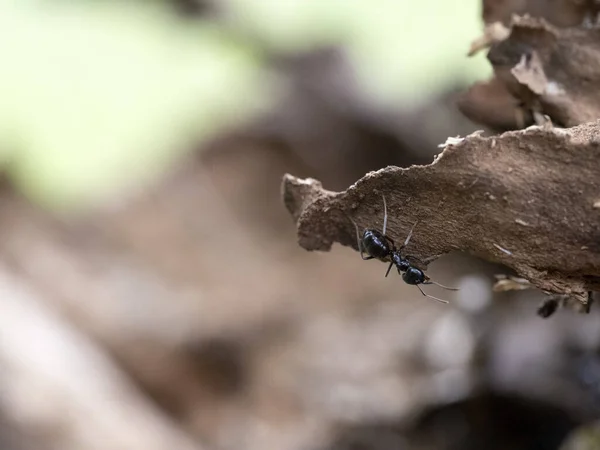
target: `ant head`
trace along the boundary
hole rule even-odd
[[[408,284],[415,285],[421,284],[426,281],[426,277],[423,271],[415,267],[409,266],[408,268],[402,276],[403,280]]]
[[[404,258],[401,256],[400,252],[397,251],[392,253],[392,260],[397,269],[399,273],[407,271],[410,267],[410,263]]]

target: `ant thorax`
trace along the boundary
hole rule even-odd
[[[392,254],[392,260],[397,269],[399,273],[407,271],[411,266],[410,262],[401,255],[399,251],[394,251]]]

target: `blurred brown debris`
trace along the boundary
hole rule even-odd
[[[593,0],[483,0],[482,16],[485,23],[501,22],[508,26],[514,15],[529,15],[533,17],[542,18],[559,27],[572,27],[582,24],[586,20],[592,23],[596,20],[600,7],[597,1]]]
[[[95,343],[111,369],[125,372],[130,391],[123,399],[143,397],[165,425],[174,426],[177,433],[208,448],[255,449],[309,449],[335,438],[335,423],[404,415],[420,406],[427,397],[408,395],[419,378],[427,379],[428,368],[419,369],[401,361],[413,358],[414,348],[406,343],[420,341],[437,310],[397,282],[382,283],[378,265],[364,266],[352,251],[324,257],[298,249],[293,224],[280,203],[279,186],[282,172],[323,173],[330,185],[345,187],[361,173],[388,164],[429,161],[450,128],[457,126],[470,130],[473,125],[453,110],[451,96],[435,100],[417,111],[383,112],[369,106],[338,74],[352,75],[337,52],[327,52],[276,63],[292,82],[287,101],[276,111],[244,130],[238,130],[201,149],[148,190],[124,204],[80,218],[56,218],[28,203],[5,186],[0,197],[0,250],[8,272],[38,294],[41,301]],[[34,421],[28,417],[13,424],[21,432],[39,439],[42,431],[56,426],[52,414],[42,414]],[[56,443],[61,449],[80,445],[76,437],[67,432]],[[410,331],[400,326],[404,317],[411,318],[417,304],[422,320],[411,319]],[[7,404],[6,414],[13,419],[17,413]],[[330,72],[332,85],[322,89]],[[164,448],[185,448],[173,442]]]
[[[480,51],[491,46],[494,42],[499,42],[507,38],[510,34],[510,30],[500,22],[492,22],[494,23],[487,24],[484,29],[484,34],[472,42],[467,56],[471,57]]]
[[[587,29],[581,28],[559,29],[553,27],[542,20],[530,18],[518,18],[513,22],[509,38],[491,47],[488,57],[496,75],[516,97],[520,99],[528,108],[548,115],[556,125],[568,127],[595,120],[600,118],[598,91],[600,80],[600,29]]]
[[[480,82],[475,84],[457,98],[457,107],[464,115],[477,123],[485,124],[492,129],[499,132],[525,128],[533,124],[533,116],[532,112],[522,106],[522,102],[514,97],[502,81],[495,77],[488,81]]]
[[[600,29],[595,27],[558,28],[540,18],[514,16],[509,25],[510,32],[507,37],[489,40],[490,47],[488,58],[494,69],[494,76],[491,80],[474,85],[459,98],[458,107],[468,117],[475,121],[489,126],[497,131],[520,128],[530,125],[533,117],[547,115],[554,124],[563,127],[570,127],[600,118],[598,90],[600,83],[600,50],[598,46]]]

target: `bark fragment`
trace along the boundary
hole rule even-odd
[[[383,216],[382,194],[386,197],[388,208],[388,235],[401,243],[415,222],[419,222],[406,253],[415,258],[416,265],[425,268],[423,261],[454,251],[468,252],[490,261],[504,264],[538,288],[550,293],[570,295],[586,305],[589,291],[600,290],[600,211],[593,206],[600,194],[600,121],[568,129],[534,127],[487,138],[475,133],[461,140],[452,139],[432,164],[407,168],[389,167],[369,173],[345,191],[338,193],[327,191],[315,180],[301,180],[289,175],[284,176],[282,191],[285,204],[297,223],[299,244],[306,249],[328,251],[334,241],[358,249],[355,234],[349,215],[363,228],[381,229]]]

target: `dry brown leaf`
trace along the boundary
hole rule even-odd
[[[544,18],[554,25],[561,27],[567,27],[576,26],[586,21],[593,21],[598,12],[598,6],[594,0],[483,0],[482,15],[485,22],[490,23],[498,21],[508,24],[514,14],[522,15],[528,14],[534,17]]]
[[[542,62],[537,52],[534,52],[530,54],[523,54],[519,63],[510,71],[519,83],[527,87],[535,94],[541,96],[546,92],[548,81],[543,70]]]
[[[501,22],[492,22],[494,23],[487,24],[484,29],[484,34],[472,42],[469,50],[467,56],[473,56],[483,49],[487,48],[495,42],[499,42],[507,38],[511,31]]]
[[[493,66],[496,77],[503,82],[511,93],[533,111],[548,115],[556,125],[568,127],[600,119],[600,28],[579,28],[559,29],[542,20],[528,17],[515,17],[511,24],[511,32],[508,38],[492,45],[487,57]]]
[[[422,261],[453,251],[469,252],[489,261],[502,263],[539,288],[550,293],[566,294],[586,304],[589,291],[600,290],[600,211],[593,206],[600,193],[600,144],[600,121],[565,130],[535,127],[486,138],[476,133],[461,140],[452,140],[432,164],[407,168],[389,167],[368,174],[345,191],[338,193],[324,190],[319,182],[311,179],[302,180],[286,174],[282,187],[285,205],[297,222],[299,244],[307,250],[328,251],[334,241],[357,249],[355,230],[348,216],[352,217],[360,227],[382,229],[382,193],[386,196],[388,208],[388,235],[398,242],[402,242],[415,222],[419,222],[406,253]]]
[[[497,131],[505,131],[524,128],[534,123],[531,112],[521,106],[521,102],[517,99],[509,92],[504,83],[494,76],[488,81],[476,83],[458,97],[456,104],[461,113],[474,122],[487,126]]]

